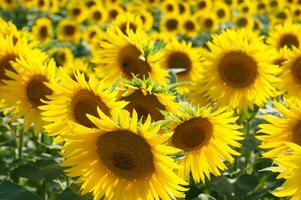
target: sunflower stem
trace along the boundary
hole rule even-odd
[[[21,160],[22,158],[23,144],[23,134],[24,136],[23,131],[19,131],[19,139],[18,154],[18,159]],[[18,131],[18,130],[19,129],[15,130]]]

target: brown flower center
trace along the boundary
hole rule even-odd
[[[239,18],[237,21],[237,26],[240,27],[246,27],[248,23],[248,20],[245,18]]]
[[[247,87],[252,84],[255,80],[257,76],[257,65],[254,59],[248,55],[243,52],[238,52],[232,51],[234,52],[229,52],[224,55],[221,59],[218,65],[220,75],[223,81],[228,85],[235,88],[242,88]]]
[[[195,24],[191,21],[186,21],[184,24],[185,29],[189,31],[194,31],[195,29]]]
[[[169,19],[168,21],[167,19],[166,26],[167,30],[172,31],[176,30],[178,28],[178,24],[179,24],[177,20],[175,19]]]
[[[292,131],[292,142],[297,143],[295,144],[301,145],[301,121],[298,121],[296,125],[294,127]]]
[[[98,116],[97,107],[104,113],[109,116],[110,116],[110,108],[103,102],[101,98],[93,93],[93,92],[86,89],[82,89],[75,93],[71,101],[71,111],[74,118],[76,122],[82,125],[91,128],[96,126],[88,119],[87,114],[89,114],[96,117]]]
[[[281,49],[282,48],[285,46],[286,46],[290,49],[292,49],[294,47],[299,47],[299,43],[300,44],[297,36],[293,34],[290,33],[286,34],[285,34],[281,37],[279,45]]]
[[[153,158],[153,154],[150,146],[143,137],[129,131],[125,130],[116,131],[108,132],[99,136],[97,142],[97,151],[99,158],[102,163],[106,168],[108,170],[118,177],[123,178],[129,180],[135,180],[144,179],[150,177],[153,173],[155,169]]]
[[[220,19],[221,18],[225,17],[226,14],[224,9],[218,9],[217,11],[217,15]]]
[[[47,38],[48,34],[48,30],[46,26],[41,26],[39,30],[39,34],[40,38],[44,39]]]
[[[184,122],[178,126],[176,128],[172,137],[172,142],[175,147],[182,149],[186,151],[192,151],[200,148],[207,144],[210,139],[212,135],[213,129],[212,124],[207,118],[197,117]]]
[[[143,54],[142,53],[135,45],[131,44],[128,45],[123,47],[120,51],[119,58],[118,57],[119,63],[119,65],[123,73],[127,78],[131,79],[133,74],[138,76],[143,77],[143,76],[147,78],[150,72],[151,72],[151,68],[147,60],[144,60],[139,57]]]
[[[128,22],[121,24],[120,26],[120,30],[121,30],[123,34],[127,35],[127,27],[129,30],[133,30],[131,31],[136,32],[137,28],[138,27],[134,24],[130,22],[131,23],[126,23]]]
[[[180,52],[174,52],[169,55],[167,60],[168,66],[168,68],[183,69],[185,70],[177,73],[179,75],[184,75],[190,72],[190,71],[192,67],[192,63],[190,58],[186,53]]]
[[[97,21],[101,19],[102,17],[102,13],[98,11],[95,11],[93,14],[93,19]]]
[[[33,106],[36,107],[40,106],[44,104],[41,100],[47,100],[46,96],[49,95],[51,95],[53,92],[50,88],[45,85],[45,82],[48,82],[47,78],[45,76],[41,75],[36,75],[32,77],[31,77],[26,87],[26,94],[28,99]]]
[[[130,112],[132,112],[134,108],[135,109],[140,120],[142,117],[142,120],[145,121],[149,113],[152,119],[152,120],[157,121],[162,120],[164,117],[160,111],[161,110],[165,110],[165,106],[161,103],[155,95],[150,94],[144,95],[139,89],[128,96],[121,99],[130,102],[130,103],[124,108]]]
[[[0,59],[0,83],[4,84],[3,83],[3,80],[11,80],[5,73],[6,70],[16,72],[11,64],[11,62],[17,61],[15,60],[19,57],[17,55],[13,54],[8,54],[4,56]]]
[[[71,36],[74,35],[76,31],[76,27],[72,25],[65,25],[64,27],[64,31],[65,35]]]
[[[294,79],[298,84],[301,84],[301,57],[299,57],[295,59],[291,66],[291,72]]]
[[[208,28],[209,28],[213,27],[214,23],[212,19],[208,18],[204,20],[204,26]]]

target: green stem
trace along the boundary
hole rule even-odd
[[[18,159],[20,159],[21,161],[22,157],[23,145],[23,134],[24,136],[23,131],[19,131],[19,139],[18,154]]]

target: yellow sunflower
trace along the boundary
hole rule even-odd
[[[168,128],[173,132],[170,141],[171,145],[184,151],[185,157],[179,160],[178,163],[182,166],[178,170],[179,177],[189,178],[190,171],[194,181],[199,182],[205,182],[206,176],[210,181],[210,175],[211,173],[217,176],[221,175],[219,171],[227,169],[226,165],[222,162],[229,161],[231,164],[234,160],[233,156],[241,155],[230,147],[240,147],[241,145],[238,140],[243,140],[242,133],[237,130],[241,127],[237,125],[233,124],[238,117],[233,117],[233,111],[226,111],[226,108],[222,108],[214,111],[210,108],[208,108],[200,109],[200,108],[195,111],[188,109],[177,115],[172,115],[165,118],[169,121]]]
[[[195,11],[198,12],[207,12],[211,10],[213,6],[213,1],[211,0],[198,0],[200,1],[195,1],[194,8],[195,6]]]
[[[59,135],[54,142],[61,142],[67,136],[73,134],[69,122],[72,121],[89,128],[96,127],[87,117],[87,114],[97,116],[97,107],[102,110],[105,114],[111,117],[113,113],[119,112],[127,103],[123,101],[116,102],[117,91],[111,91],[111,89],[107,89],[103,84],[93,77],[87,78],[84,73],[80,73],[79,70],[74,71],[73,79],[65,68],[58,70],[59,74],[60,83],[55,82],[48,85],[54,92],[54,95],[49,96],[49,101],[45,101],[45,105],[39,107],[42,111],[43,120],[48,123],[45,127],[46,130],[49,135]]]
[[[8,9],[7,10],[16,8],[18,4],[18,1],[16,0],[4,0],[0,2],[0,7],[4,9]]]
[[[32,48],[34,47],[30,44],[24,39],[20,38],[16,41],[12,35],[7,36],[3,37],[4,36],[0,35],[0,85],[3,85],[3,81],[9,79],[7,75],[6,74],[7,71],[14,71],[12,64],[22,57],[26,59],[29,58],[34,58],[37,62],[41,62],[45,60],[46,59],[46,55],[39,50],[35,49]]]
[[[99,35],[103,32],[102,31],[99,27],[94,25],[91,25],[87,27],[86,28],[83,33],[83,40],[89,44],[92,45],[93,43],[97,43],[98,35]]]
[[[204,67],[205,71],[203,75],[205,79],[198,80],[195,87],[200,88],[197,92],[203,95],[204,92],[208,96],[220,106],[224,106],[228,105],[238,111],[253,107],[255,105],[262,107],[270,98],[278,94],[274,86],[278,80],[277,76],[280,70],[277,66],[271,64],[275,56],[275,52],[270,49],[263,43],[262,38],[258,37],[250,31],[228,30],[223,32],[219,35],[213,35],[213,41],[207,43],[208,46],[211,52],[205,55]]]
[[[134,75],[147,78],[148,77],[154,81],[158,82],[163,84],[166,83],[167,72],[157,64],[159,58],[158,54],[150,51],[152,47],[153,43],[149,40],[145,33],[139,29],[135,33],[129,30],[126,37],[118,28],[112,28],[106,30],[107,37],[106,41],[101,41],[100,44],[102,48],[99,52],[94,55],[94,62],[98,65],[96,71],[103,79],[106,83],[111,84],[119,77],[123,79],[131,79]]]
[[[175,36],[180,30],[181,21],[178,15],[176,14],[167,14],[169,15],[165,15],[160,19],[160,23],[159,28],[161,32],[166,33],[167,33],[172,36]]]
[[[107,21],[108,17],[108,14],[104,7],[100,5],[97,5],[90,8],[89,13],[90,13],[89,16],[89,22],[92,24],[100,25],[104,25]]]
[[[107,3],[106,8],[108,15],[108,21],[111,22],[116,19],[118,15],[122,14],[124,11],[122,7],[116,4],[108,4]]]
[[[238,15],[240,16],[236,16],[232,18],[233,23],[235,28],[239,29],[243,28],[252,30],[254,26],[254,20],[251,16],[247,15]]]
[[[215,2],[214,5],[214,7],[212,12],[214,12],[216,16],[216,17],[219,21],[221,23],[225,22],[230,20],[231,15],[231,11],[227,5],[228,4],[226,4],[222,2]]]
[[[196,37],[199,33],[200,29],[199,23],[197,23],[197,18],[189,15],[185,15],[187,16],[183,16],[183,17],[181,25],[181,31],[184,35],[192,38]]]
[[[62,47],[64,48],[54,48],[49,50],[49,54],[53,54],[53,56],[58,66],[62,66],[66,65],[74,60],[74,56],[71,49],[67,47]]]
[[[34,56],[32,59],[20,57],[13,65],[13,71],[6,71],[8,79],[4,81],[5,85],[3,86],[3,90],[5,93],[3,97],[8,108],[13,108],[14,120],[20,117],[24,117],[24,131],[28,130],[32,123],[34,123],[34,133],[37,134],[40,132],[44,124],[45,124],[41,117],[41,111],[38,107],[44,104],[43,101],[47,99],[47,96],[52,94],[54,92],[45,84],[54,81],[56,68],[54,60],[52,60],[45,64],[45,63],[36,61]]]
[[[86,80],[88,80],[90,76],[95,76],[91,67],[89,67],[89,63],[83,58],[74,58],[73,60],[69,62],[62,66],[64,70],[72,79],[76,81],[76,78],[74,72],[78,71],[79,72],[83,74]]]
[[[71,0],[69,4],[68,2],[67,8],[68,16],[72,18],[74,20],[79,23],[83,22],[87,17],[88,13],[88,11],[84,5],[83,1],[77,0],[73,0],[72,2]]]
[[[180,42],[175,39],[171,40],[173,41],[167,43],[167,44],[162,52],[162,57],[160,60],[160,64],[163,68],[175,71],[176,75],[177,75],[178,81],[182,82],[185,81],[191,81],[195,75],[201,72],[202,70],[201,62],[202,60],[202,53],[198,48],[192,47],[192,45],[189,41],[188,43],[184,41]],[[183,87],[179,87],[184,91],[186,87],[187,88],[184,84]]]
[[[285,22],[287,23],[276,25],[269,33],[270,37],[268,37],[267,42],[267,43],[278,50],[285,48],[286,49],[291,49],[294,47],[299,47],[301,42],[301,36],[300,34],[301,30],[301,26],[297,24],[293,24],[292,22]]]
[[[164,120],[164,116],[161,111],[169,113],[176,113],[184,106],[181,104],[176,102],[176,97],[169,91],[167,87],[164,88],[163,86],[153,82],[149,79],[143,80],[135,77],[132,81],[125,81],[124,85],[125,85],[124,93],[122,95],[121,100],[129,101],[129,104],[124,108],[130,112],[136,109],[139,119],[145,120],[149,114],[154,121]]]
[[[237,8],[239,12],[240,13],[244,15],[250,15],[248,16],[252,15],[257,14],[256,11],[256,3],[255,3],[251,0],[246,0],[248,1],[244,1],[244,3],[238,5]]]
[[[81,183],[81,190],[82,194],[93,192],[94,200],[103,199],[124,199],[128,200],[137,199],[158,199],[166,200],[180,198],[184,198],[183,191],[188,190],[182,186],[188,184],[177,176],[173,171],[177,166],[171,157],[166,155],[173,155],[179,150],[162,144],[169,138],[165,135],[158,135],[159,125],[152,126],[150,116],[143,125],[137,122],[138,118],[137,113],[134,111],[131,118],[128,112],[124,111],[117,113],[113,120],[108,117],[98,109],[100,118],[89,116],[89,118],[95,125],[95,129],[84,128],[75,124],[73,125],[75,134],[69,136],[63,148],[62,154],[65,159],[63,166],[69,167],[65,171],[69,176],[78,177],[77,183]]]
[[[294,98],[290,98],[285,101],[286,105],[285,106],[277,102],[274,103],[274,105],[280,113],[282,117],[277,117],[273,115],[266,115],[262,117],[267,123],[259,125],[260,129],[258,132],[257,138],[262,141],[260,147],[268,150],[267,152],[263,153],[263,157],[274,158],[280,155],[280,154],[287,153],[288,147],[283,143],[287,142],[291,142],[296,144],[301,145],[301,110],[300,112],[301,104],[301,100]]]
[[[70,19],[63,19],[58,23],[57,30],[57,37],[59,40],[71,42],[78,43],[81,37],[80,31],[80,27],[79,24],[74,23],[74,21]]]
[[[125,12],[117,16],[115,20],[113,21],[113,25],[119,28],[124,35],[127,35],[127,33],[130,29],[131,30],[135,33],[138,29],[142,29],[143,27],[141,18],[138,15],[130,13],[131,12]]]
[[[301,190],[299,186],[300,184],[300,179],[301,173],[300,175],[301,157],[301,146],[290,143],[285,144],[287,145],[290,150],[291,151],[289,155],[282,155],[276,158],[275,158],[274,162],[279,165],[277,167],[273,169],[273,172],[280,173],[277,178],[279,179],[283,178],[286,179],[282,186],[274,191],[273,194],[274,195],[278,197],[286,197],[290,196],[289,200],[300,200],[301,198]]]
[[[163,14],[178,14],[179,12],[178,8],[179,9],[177,2],[172,0],[167,0],[165,1],[160,5],[160,9]]]
[[[44,43],[46,43],[50,41],[53,33],[51,20],[48,18],[39,18],[35,23],[35,24],[32,28],[32,32],[38,40]]]
[[[267,12],[268,6],[268,2],[265,0],[259,0],[261,1],[256,1],[256,13],[260,14],[261,15],[266,14]]]
[[[300,95],[301,89],[301,49],[299,48],[294,48],[292,51],[287,53],[287,58],[286,62],[283,63],[282,73],[280,77],[279,87],[282,91],[287,92],[289,96],[294,96],[301,99]]]
[[[41,11],[45,12],[49,10],[49,8],[50,0],[35,0],[36,4],[35,7],[40,11]]]
[[[206,13],[202,12],[198,12],[195,14],[198,21],[201,27],[200,31],[201,30],[203,32],[215,32],[218,28],[219,22],[217,18],[213,13],[209,12]]]

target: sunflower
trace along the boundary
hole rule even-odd
[[[237,130],[241,127],[232,123],[238,118],[233,117],[233,111],[226,111],[226,108],[221,108],[214,111],[210,108],[201,109],[200,108],[195,111],[188,109],[177,115],[172,115],[165,117],[168,122],[168,130],[173,131],[170,140],[171,145],[184,151],[185,157],[177,162],[182,166],[178,170],[179,177],[189,178],[190,171],[194,181],[199,182],[205,182],[206,176],[210,181],[210,175],[211,173],[217,176],[221,175],[219,170],[225,170],[227,168],[223,161],[229,161],[231,164],[234,160],[233,155],[239,155],[239,153],[230,147],[240,147],[241,145],[238,140],[243,140],[242,133]]]
[[[191,11],[190,10],[190,4],[188,2],[180,1],[178,3],[178,13],[183,16],[184,15],[190,15]]]
[[[141,19],[142,23],[143,29],[148,30],[150,30],[153,26],[153,24],[154,20],[152,15],[149,11],[145,10],[139,10],[141,11],[137,12],[138,17]]]
[[[71,49],[67,47],[63,47],[63,48],[54,49],[50,49],[49,53],[52,54],[53,54],[55,60],[58,66],[62,66],[66,65],[74,60],[74,56]]]
[[[175,14],[179,13],[179,9],[178,11],[179,8],[177,2],[172,0],[168,0],[164,1],[160,6],[160,9],[163,14]]]
[[[261,15],[265,14],[267,13],[268,3],[266,0],[258,0],[260,1],[256,1],[256,13],[260,14]]]
[[[125,85],[124,93],[120,99],[127,101],[130,103],[124,108],[130,112],[136,110],[138,114],[139,119],[145,120],[149,114],[154,121],[158,121],[164,119],[164,116],[161,111],[169,113],[178,113],[179,109],[183,107],[183,105],[176,102],[176,97],[169,91],[168,87],[164,87],[161,85],[152,82],[150,79],[142,80],[136,77],[131,81],[125,81],[124,85]]]
[[[111,22],[117,18],[117,16],[124,12],[122,7],[116,4],[107,4],[106,8],[108,15],[108,21]]]
[[[190,16],[190,15],[183,16],[183,17],[181,25],[181,31],[184,35],[192,38],[197,36],[199,32],[200,28],[199,23],[198,25],[196,17]]]
[[[198,48],[194,48],[190,42],[188,42],[188,43],[184,41],[180,42],[175,39],[168,43],[167,44],[162,52],[162,57],[160,60],[160,64],[163,68],[173,70],[178,70],[176,71],[175,72],[179,82],[187,81],[191,81],[195,75],[201,72],[202,68],[201,63],[202,57],[201,53]],[[186,89],[185,85],[182,87],[182,89]]]
[[[300,34],[301,30],[301,26],[297,24],[293,24],[292,22],[285,22],[287,23],[277,25],[271,30],[269,34],[271,36],[267,39],[267,43],[278,50],[285,48],[286,49],[291,49],[294,47],[299,47],[301,42],[301,38]]]
[[[74,129],[75,134],[72,135],[67,139],[62,152],[64,159],[63,166],[69,167],[65,171],[69,176],[78,177],[77,183],[83,184],[81,186],[82,194],[93,192],[94,200],[103,199],[158,199],[165,200],[179,198],[184,198],[183,191],[188,190],[182,186],[188,184],[177,176],[173,171],[177,166],[171,157],[166,155],[173,155],[179,150],[162,144],[168,139],[167,135],[158,135],[159,125],[155,126],[150,123],[151,119],[150,116],[143,125],[137,122],[138,118],[137,114],[134,110],[131,119],[128,112],[124,111],[116,113],[115,120],[110,119],[98,108],[100,118],[89,116],[96,128],[92,129],[84,128],[75,124]]]
[[[13,9],[17,7],[18,3],[18,1],[16,0],[4,0],[0,2],[0,7],[7,10]]]
[[[206,32],[215,32],[218,28],[218,21],[217,17],[214,14],[207,12],[208,13],[198,12],[195,14],[198,21],[201,27],[201,31]]]
[[[180,29],[181,21],[178,15],[176,14],[169,14],[167,15],[163,15],[165,16],[161,18],[159,28],[161,32],[168,33],[168,34],[173,36],[177,34],[178,33]]]
[[[52,60],[47,63],[39,62],[34,57],[30,59],[21,57],[13,65],[13,70],[6,72],[8,80],[4,80],[5,85],[3,86],[3,90],[5,93],[3,97],[8,108],[14,108],[13,113],[14,114],[13,118],[16,119],[20,117],[24,117],[24,122],[23,124],[25,133],[28,130],[32,123],[34,123],[34,133],[37,134],[40,132],[44,124],[44,122],[41,117],[41,112],[38,107],[44,104],[43,101],[47,99],[47,96],[52,94],[54,92],[45,84],[54,81],[56,68],[54,60]]]
[[[233,20],[234,26],[234,27],[239,29],[243,28],[252,30],[254,26],[254,19],[247,15],[241,15],[233,17],[232,22]]]
[[[258,132],[257,138],[262,141],[260,147],[269,150],[263,154],[264,157],[273,158],[277,157],[281,154],[286,154],[288,149],[285,143],[287,142],[291,142],[296,144],[301,145],[301,110],[300,112],[301,104],[301,100],[294,98],[290,98],[285,100],[286,105],[285,106],[277,102],[274,103],[274,105],[281,114],[282,117],[278,117],[270,115],[267,115],[262,117],[267,123],[259,125],[260,129]]]
[[[72,121],[89,128],[96,127],[87,117],[87,114],[97,116],[97,107],[103,111],[106,115],[110,116],[123,108],[127,103],[123,101],[117,102],[116,99],[117,91],[112,92],[112,90],[104,87],[104,85],[93,77],[87,78],[84,73],[80,73],[79,70],[73,72],[73,79],[70,75],[70,70],[64,68],[59,70],[60,83],[59,84],[55,82],[48,86],[56,93],[49,97],[49,101],[45,101],[45,105],[39,107],[42,111],[43,120],[49,123],[44,127],[49,135],[59,135],[54,142],[61,142],[67,136],[73,134],[68,122]]]
[[[98,65],[96,70],[100,77],[103,77],[103,79],[106,83],[110,84],[114,82],[116,78],[120,77],[123,79],[131,79],[133,75],[147,78],[148,77],[155,81],[163,84],[166,83],[166,77],[168,76],[165,70],[160,67],[157,63],[159,58],[157,53],[151,52],[151,50],[153,43],[149,41],[144,32],[139,29],[134,34],[130,29],[128,32],[126,37],[118,28],[112,28],[107,30],[107,41],[101,41],[100,45],[102,49],[94,55],[94,63]]]
[[[194,8],[195,8],[195,12],[199,12],[199,13],[203,12],[208,13],[208,11],[210,11],[212,9],[213,5],[212,6],[213,2],[212,0],[198,0],[200,1],[195,1]]]
[[[17,27],[11,22],[7,22],[0,17],[0,35],[2,35],[4,37],[8,36],[12,36],[14,44],[17,43],[18,40],[22,38],[22,40],[28,39],[27,35],[24,34],[25,31],[18,31]]]
[[[231,16],[231,11],[227,5],[228,4],[226,4],[222,2],[216,2],[215,4],[214,2],[214,7],[212,12],[214,12],[216,16],[216,17],[219,21],[219,22],[223,23],[224,22],[229,21],[229,20]]]
[[[36,0],[36,6],[39,11],[44,11],[44,12],[49,10],[49,8],[50,0]]]
[[[283,70],[281,75],[280,77],[279,88],[284,91],[288,93],[289,96],[294,96],[300,98],[301,86],[301,73],[300,75],[301,69],[301,49],[299,48],[294,48],[292,51],[287,53],[287,60],[283,64],[282,70]]]
[[[34,47],[30,44],[24,39],[20,38],[16,41],[14,38],[14,36],[10,35],[4,37],[0,34],[0,85],[3,85],[3,81],[9,79],[9,78],[6,74],[7,71],[14,71],[12,64],[22,57],[26,58],[35,58],[37,62],[46,60],[46,55],[38,50],[32,48]]]
[[[48,18],[39,18],[35,23],[35,24],[32,28],[32,32],[36,37],[38,40],[44,43],[46,43],[50,41],[53,33],[52,28],[52,24],[50,19]]]
[[[20,3],[18,4],[21,5],[22,7],[29,8],[35,7],[36,1],[37,0],[19,0]]]
[[[80,35],[79,25],[75,23],[74,22],[73,20],[69,19],[63,19],[58,23],[57,32],[57,38],[63,41],[73,42],[76,43],[80,40],[81,34]]]
[[[291,10],[289,9],[283,9],[282,11],[282,9],[274,13],[272,13],[270,17],[270,21],[269,26],[272,27],[277,26],[275,25],[280,25],[280,24],[282,25],[286,23],[291,21]]]
[[[90,8],[89,15],[89,20],[91,23],[92,24],[102,25],[105,24],[108,18],[108,14],[104,7],[100,5],[96,5],[98,6],[92,6],[94,7]]]
[[[253,107],[253,105],[262,106],[267,102],[270,97],[274,97],[277,93],[274,85],[278,80],[277,75],[281,70],[275,65],[271,64],[275,56],[275,52],[270,49],[263,43],[262,39],[251,32],[246,30],[228,30],[223,32],[219,35],[213,35],[213,42],[208,42],[207,44],[211,52],[205,55],[204,67],[205,71],[202,75],[207,78],[205,79],[198,80],[195,86],[200,89],[198,93],[203,94],[204,93],[221,106],[228,105],[238,111]]]
[[[74,20],[79,23],[83,22],[87,17],[88,13],[88,11],[84,5],[83,1],[75,0],[71,1],[68,3],[67,10],[69,18],[70,17]]]
[[[290,196],[290,200],[299,200],[301,197],[301,190],[299,186],[300,182],[300,178],[301,174],[300,175],[301,157],[301,146],[290,143],[285,144],[287,145],[287,146],[290,150],[291,151],[289,155],[282,155],[276,158],[274,162],[279,165],[277,167],[273,169],[273,172],[280,173],[277,178],[279,179],[283,178],[286,179],[286,180],[282,186],[273,192],[273,196],[274,195],[278,197],[285,197]]]
[[[252,15],[257,14],[256,11],[256,3],[255,3],[251,0],[246,0],[248,1],[244,1],[244,3],[238,5],[237,10],[238,8],[239,13],[243,14],[244,15]]]
[[[143,27],[141,18],[137,15],[133,14],[129,12],[125,12],[116,17],[118,18],[116,18],[113,22],[113,25],[119,28],[124,35],[126,35],[129,30],[131,30],[135,33],[138,29],[142,29]]]
[[[97,26],[93,25],[91,25],[87,27],[86,28],[83,34],[83,40],[87,42],[87,43],[91,45],[92,43],[96,43],[97,41],[98,35],[101,34],[102,30]]]

